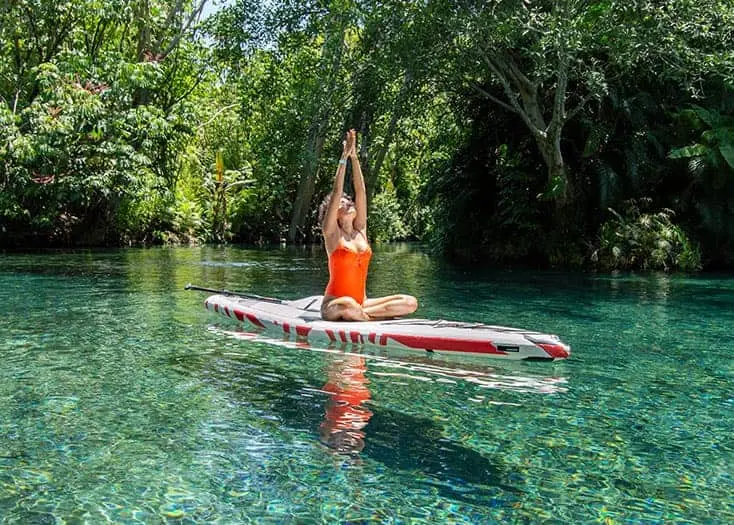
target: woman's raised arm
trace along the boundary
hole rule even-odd
[[[346,164],[350,149],[353,149],[353,140],[348,133],[344,143],[342,155],[337,168],[333,184],[329,202],[322,224],[322,232],[324,237],[327,250],[330,254],[333,242],[338,233],[337,215],[343,193],[344,180],[346,169]]]
[[[348,152],[351,159],[353,184],[355,196],[355,204],[357,215],[354,221],[354,228],[366,235],[367,219],[367,201],[365,184],[356,148],[356,131],[352,129],[349,132],[352,138],[352,147]]]

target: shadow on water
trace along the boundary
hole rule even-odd
[[[357,464],[364,460],[372,460],[394,470],[410,474],[414,483],[424,483],[445,496],[475,504],[499,490],[509,493],[521,493],[520,489],[505,482],[507,475],[487,458],[476,451],[445,437],[442,426],[431,419],[407,414],[371,402],[366,375],[366,362],[358,355],[326,354],[326,379],[312,375],[294,375],[289,370],[247,355],[200,355],[175,357],[174,367],[181,373],[200,374],[203,382],[233,397],[233,401],[243,409],[258,413],[266,421],[277,419],[284,427],[308,432],[325,445],[331,453]]]

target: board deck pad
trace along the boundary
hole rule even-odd
[[[355,322],[343,322],[323,321],[320,311],[323,296],[312,296],[292,301],[263,298],[259,299],[218,294],[206,298],[205,305],[207,309],[248,324],[255,329],[280,334],[314,343],[335,344],[372,345],[382,347],[396,347],[424,352],[438,352],[443,354],[474,355],[515,360],[545,360],[564,359],[570,356],[570,347],[554,335],[516,328],[457,321],[405,318],[377,321]]]

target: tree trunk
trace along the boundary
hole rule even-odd
[[[553,198],[556,202],[558,207],[563,207],[570,202],[570,182],[567,175],[565,163],[561,149],[561,129],[549,136],[536,136],[536,141],[547,168],[548,184],[549,188],[553,194]],[[557,190],[553,191],[556,186]]]
[[[324,139],[323,122],[316,121],[312,127],[305,154],[305,159],[303,172],[300,179],[290,221],[287,240],[292,244],[296,242],[300,232],[300,240],[304,239],[306,235],[303,229],[305,222],[307,212],[310,206],[313,195],[318,172],[318,165],[323,147]]]
[[[392,113],[390,121],[387,128],[383,142],[381,146],[374,156],[374,162],[367,173],[366,179],[368,207],[377,190],[377,184],[379,173],[394,136],[399,121],[403,113],[404,102],[409,92],[412,76],[410,72],[406,71],[403,78],[403,82],[392,109]]]
[[[554,231],[563,238],[573,234],[574,229],[575,201],[572,181],[567,171],[561,149],[561,129],[544,140],[540,137],[535,137],[547,168],[548,186],[554,205],[553,217]]]
[[[369,108],[362,113],[360,129],[360,143],[358,151],[361,168],[365,182],[368,202],[369,203],[374,183],[377,178],[372,176],[373,171],[371,162],[372,156],[372,141],[371,128],[374,117],[372,108]]]
[[[501,100],[479,86],[473,85],[477,90],[490,100],[509,111],[516,113],[523,121],[531,132],[546,163],[549,190],[556,205],[557,222],[565,226],[569,224],[574,197],[572,189],[572,183],[567,172],[561,148],[562,131],[565,123],[583,107],[588,98],[584,98],[571,113],[566,113],[566,103],[570,57],[565,51],[560,52],[556,72],[556,83],[550,115],[550,121],[546,122],[538,95],[538,84],[522,73],[510,54],[490,53],[485,50],[482,56],[493,76],[500,82],[508,102]]]
[[[304,155],[303,171],[300,178],[295,199],[287,236],[287,242],[295,243],[300,233],[302,240],[306,237],[304,230],[307,211],[311,203],[317,178],[319,161],[323,148],[326,130],[333,112],[333,98],[336,86],[338,73],[342,62],[344,47],[344,36],[346,20],[342,17],[331,39],[327,38],[324,43],[324,54],[328,53],[328,46],[333,39],[337,39],[331,60],[331,70],[321,84],[321,88],[316,90],[314,97],[319,105],[315,110],[315,115],[310,128],[309,136]]]

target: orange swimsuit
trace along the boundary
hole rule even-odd
[[[341,245],[330,254],[328,263],[329,267],[330,279],[325,292],[327,296],[337,297],[350,296],[361,305],[364,301],[366,293],[366,285],[367,273],[372,251],[370,247],[362,252],[355,252]]]

